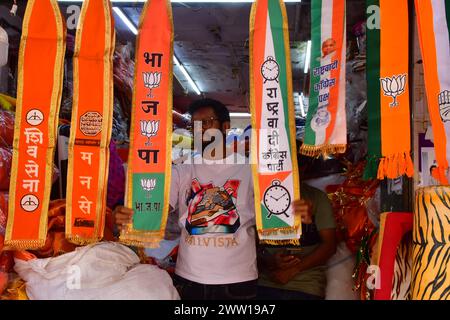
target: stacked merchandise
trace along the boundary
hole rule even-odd
[[[5,289],[8,282],[8,274],[12,268],[12,256],[9,252],[3,251],[4,236],[5,236],[8,207],[8,193],[10,178],[12,155],[12,146],[14,131],[14,115],[13,111],[15,107],[15,99],[2,94],[0,97],[0,295]]]

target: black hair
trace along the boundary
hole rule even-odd
[[[201,99],[197,100],[190,104],[188,108],[188,112],[191,116],[196,112],[201,109],[211,107],[218,118],[221,123],[228,122],[230,122],[230,115],[229,111],[225,105],[219,101],[212,99],[204,98],[206,99]]]

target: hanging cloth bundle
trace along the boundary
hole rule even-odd
[[[438,165],[439,179],[441,184],[446,185],[450,184],[448,171],[450,160],[450,0],[415,0],[418,26],[418,30],[423,60],[428,107],[433,130],[435,152]]]
[[[388,178],[393,179],[406,174],[409,178],[414,174],[414,168],[410,154],[411,145],[408,73],[409,40],[408,21],[408,0],[393,1],[389,0],[367,0],[367,7],[379,6],[379,21],[373,21],[368,16],[367,29],[367,61],[368,115],[368,164],[366,168],[364,177],[381,179]]]
[[[110,2],[106,0],[85,0],[83,4],[77,28],[73,61],[74,69],[74,85],[71,132],[69,142],[68,176],[67,181],[66,230],[66,238],[76,244],[86,244],[98,241],[103,237],[104,223],[106,208],[106,198],[109,162],[109,146],[112,126],[113,104],[113,80],[112,59],[115,41],[114,24]]]
[[[257,0],[252,7],[250,25],[250,82],[252,127],[255,131],[255,139],[251,139],[252,169],[254,185],[256,219],[259,238],[262,243],[275,244],[299,244],[301,232],[301,224],[300,217],[295,216],[291,202],[299,198],[299,178],[297,164],[295,132],[295,121],[293,101],[291,65],[288,28],[286,10],[283,1],[275,0]]]
[[[5,242],[5,246],[21,250],[28,249],[37,249],[44,246],[47,232],[47,221],[49,201],[52,182],[52,176],[54,152],[62,89],[64,55],[65,51],[65,34],[64,23],[56,0],[29,0],[26,7],[19,50],[17,104],[13,148],[13,159],[11,173],[9,211]]]
[[[169,208],[169,198],[171,175],[172,125],[172,110],[173,48],[173,30],[172,11],[170,1],[166,0],[150,0],[145,5],[140,19],[135,61],[136,61],[133,97],[133,102],[130,135],[130,149],[127,174],[126,205],[134,210],[133,223],[128,225],[120,235],[120,241],[127,244],[143,247],[157,247],[164,236]]]
[[[345,100],[346,44],[346,33],[345,0],[312,0],[311,5],[312,43],[311,50],[310,103],[306,123],[304,141],[300,151],[304,155],[315,157],[321,155],[325,157],[329,154],[344,153],[346,149],[347,140]]]

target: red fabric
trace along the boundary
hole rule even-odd
[[[10,176],[11,172],[12,156],[12,150],[1,147],[0,148],[0,191],[4,191],[9,190]]]
[[[384,225],[379,228],[384,228],[383,237],[378,240],[382,241],[381,248],[381,252],[378,252],[379,256],[380,280],[380,288],[375,290],[374,299],[377,300],[390,300],[392,289],[392,281],[394,272],[395,258],[397,251],[397,249],[404,235],[408,232],[412,230],[413,224],[413,217],[412,213],[406,212],[391,212],[387,213],[383,213],[387,215]]]
[[[358,250],[364,235],[370,234],[374,227],[368,216],[365,202],[374,196],[379,183],[376,179],[367,181],[362,179],[365,162],[361,162],[355,165],[349,165],[346,175],[347,179],[340,185],[332,185],[327,187],[326,190],[330,197],[336,222],[338,227],[337,232],[338,240],[342,239],[346,241],[347,246],[352,253],[356,253]]]
[[[13,143],[14,133],[14,120],[15,116],[14,113],[4,110],[0,110],[0,147],[2,147],[11,148]]]

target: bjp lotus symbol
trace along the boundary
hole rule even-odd
[[[146,198],[150,198],[150,194],[152,190],[153,191],[156,186],[156,179],[141,179],[141,186],[143,190],[147,192],[147,194]]]
[[[153,120],[145,121],[147,120],[142,120],[140,121],[141,127],[141,135],[145,136],[149,140],[144,144],[147,146],[151,146],[150,138],[156,136],[159,130],[159,121]]]
[[[393,97],[393,101],[390,105],[390,107],[395,107],[399,105],[397,101],[397,97],[405,92],[406,78],[406,74],[401,75],[393,76],[392,77],[392,78],[387,77],[385,78],[380,78],[382,88],[385,96],[389,96]]]
[[[149,89],[149,94],[147,94],[148,97],[153,98],[152,91],[152,89],[157,88],[160,86],[162,72],[143,72],[143,74],[144,86]]]

